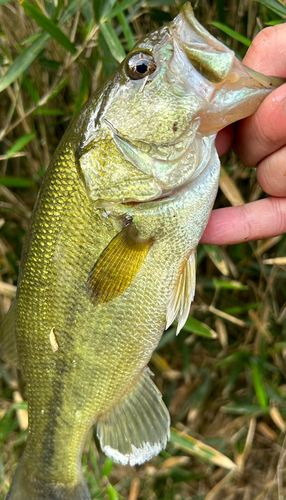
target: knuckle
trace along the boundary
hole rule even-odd
[[[249,204],[246,204],[241,207],[242,209],[242,223],[244,230],[244,234],[246,235],[244,240],[247,241],[251,240],[253,236],[253,226],[251,223],[252,212],[250,207]]]
[[[272,207],[274,215],[275,221],[275,225],[279,234],[283,234],[286,230],[286,199],[276,198],[271,198]]]

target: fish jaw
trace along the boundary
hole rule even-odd
[[[253,114],[267,95],[276,88],[286,82],[283,78],[272,76],[267,76],[255,71],[241,63],[236,57],[234,52],[216,39],[202,27],[195,17],[190,3],[186,3],[182,8],[182,12],[174,21],[170,28],[174,38],[174,46],[185,53],[183,57],[191,63],[192,69],[188,68],[185,76],[191,89],[196,91],[200,95],[204,95],[209,104],[203,107],[198,114],[200,118],[200,126],[197,131],[205,135],[210,135],[216,133],[229,124]]]

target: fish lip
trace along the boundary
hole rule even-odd
[[[275,76],[266,76],[245,65],[242,62],[241,64],[246,73],[252,78],[256,81],[260,83],[263,87],[268,88],[278,87],[286,82],[286,79],[281,77]]]
[[[174,51],[178,53],[178,65],[181,72],[177,72],[186,89],[190,89],[206,102],[206,106],[200,108],[197,117],[201,119],[201,124],[198,130],[203,136],[213,135],[228,125],[254,113],[265,96],[271,91],[285,82],[284,78],[263,75],[244,65],[235,57],[235,53],[225,45],[214,38],[196,19],[189,3],[185,3],[180,13],[170,27],[173,39]]]
[[[209,82],[210,86],[215,90],[218,84],[220,86],[229,81],[234,82],[241,79],[247,78],[252,81],[255,87],[265,89],[274,89],[286,82],[286,79],[276,76],[266,76],[246,66],[237,59],[233,50],[229,48],[210,34],[195,18],[191,4],[187,1],[182,8],[181,13],[173,22],[170,27],[174,40],[176,40],[181,49],[185,52],[191,64],[196,68],[194,56],[194,52],[208,52],[223,58],[224,64],[220,63],[221,68],[217,71],[213,64],[210,66],[213,79],[206,78]]]

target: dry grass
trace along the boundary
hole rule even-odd
[[[175,499],[281,500],[286,497],[285,475],[286,459],[285,437],[286,351],[285,324],[286,308],[285,275],[285,235],[271,240],[243,244],[219,249],[202,246],[198,249],[198,282],[192,315],[217,333],[217,339],[208,339],[194,334],[194,324],[190,321],[177,338],[172,327],[164,335],[150,365],[170,411],[174,429],[172,439],[165,452],[145,465],[134,468],[115,465],[103,456],[91,434],[88,438],[83,459],[85,474],[93,499],[128,498],[132,500]],[[70,18],[61,26],[63,31],[76,48],[75,52],[69,52],[54,39],[47,41],[38,55],[1,93],[0,169],[0,313],[3,318],[15,294],[22,244],[43,174],[63,132],[78,109],[117,65],[99,28],[91,1],[39,1],[30,3],[38,7],[45,16],[53,18],[53,8],[62,6],[57,15],[58,19],[73,7]],[[0,367],[0,498],[5,496],[24,446],[27,431],[25,399],[25,385],[20,373],[2,363]],[[227,2],[200,0],[196,12],[198,19],[242,57],[247,47],[210,25],[212,21],[225,24],[241,36],[251,39],[266,23],[282,18],[257,2],[231,0]],[[136,3],[111,21],[122,50],[129,51],[132,41],[176,15],[179,9],[175,2],[150,1]],[[0,5],[1,40],[0,59],[2,75],[33,41],[24,41],[41,31],[17,0]],[[224,168],[216,207],[256,200],[263,196],[252,170],[244,168],[231,152],[224,160]],[[195,455],[193,441],[181,442],[177,431],[183,431],[197,440]],[[211,446],[215,451],[210,452],[203,444]],[[102,2],[94,1],[98,8]],[[114,55],[120,57],[120,49]]]

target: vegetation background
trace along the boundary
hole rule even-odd
[[[92,432],[88,437],[83,458],[84,471],[93,499],[165,500],[234,499],[245,500],[286,498],[285,470],[286,464],[285,434],[286,402],[286,338],[285,235],[267,240],[220,248],[203,245],[198,248],[198,280],[192,315],[178,338],[172,326],[163,336],[150,364],[171,414],[173,430],[168,448],[149,463],[134,468],[115,465],[101,453]],[[3,317],[15,295],[22,245],[42,178],[56,147],[68,124],[85,101],[105,80],[141,36],[169,21],[179,12],[183,2],[170,0],[0,0],[0,229],[0,312]],[[211,32],[234,50],[241,59],[255,34],[266,26],[279,23],[286,19],[285,1],[269,0],[214,0],[200,0],[193,4],[197,18]],[[5,497],[24,445],[27,433],[27,410],[24,379],[13,367],[0,362],[0,499]],[[242,204],[265,196],[257,183],[254,169],[245,169],[231,152],[224,159],[216,207]]]

